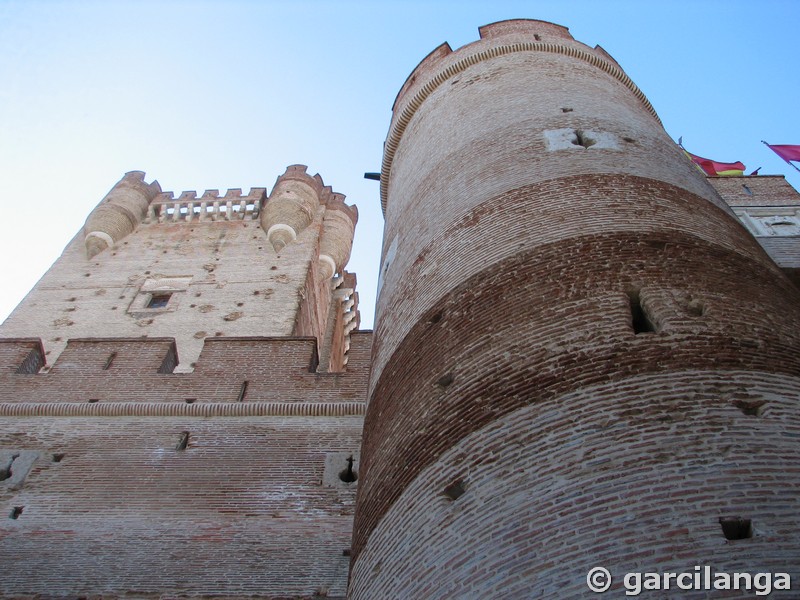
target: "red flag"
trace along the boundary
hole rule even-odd
[[[776,145],[766,144],[771,149],[783,159],[788,162],[791,161],[800,161],[800,145]]]
[[[742,162],[738,161],[734,163],[723,163],[704,158],[690,153],[682,148],[685,154],[708,176],[742,176],[746,166]]]

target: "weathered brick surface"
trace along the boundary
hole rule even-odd
[[[62,351],[68,339],[92,337],[175,337],[181,362],[179,371],[190,372],[207,338],[223,336],[273,336],[312,335],[321,345],[333,294],[332,284],[320,276],[320,239],[327,204],[355,221],[357,210],[344,204],[344,197],[323,184],[321,178],[307,175],[303,166],[290,167],[290,176],[313,182],[317,207],[296,239],[276,253],[259,221],[259,210],[267,205],[263,188],[255,188],[249,196],[241,196],[241,190],[230,190],[222,198],[214,189],[199,197],[193,192],[185,192],[177,198],[166,192],[152,198],[147,218],[125,234],[115,235],[116,244],[88,258],[82,232],[73,239],[53,266],[0,327],[0,334],[9,337],[41,337],[50,361]],[[166,309],[146,309],[150,291],[166,287],[173,294]]]
[[[764,175],[753,177],[716,177],[708,178],[709,182],[726,202],[732,207],[741,206],[800,206],[800,195],[785,179],[783,175]]]
[[[241,191],[170,194],[133,173],[117,186],[86,223],[92,234],[86,244],[80,234],[0,329],[0,479],[0,564],[4,565],[0,594],[4,598],[345,598],[360,443],[370,362],[371,332],[351,332],[358,320],[355,278],[344,271],[357,210],[297,164],[287,171],[289,181],[309,183],[304,227],[276,253],[259,222],[259,211],[269,203],[262,187],[243,197]],[[345,217],[344,228],[324,220],[327,206]],[[326,234],[333,236],[325,250],[338,260],[333,269],[319,251]],[[153,295],[172,293],[166,306],[147,306]],[[147,192],[131,191],[130,179]]]
[[[0,402],[19,403],[85,403],[91,400],[104,403],[186,402],[201,403],[268,402],[321,403],[364,402],[372,332],[352,332],[348,366],[340,373],[316,372],[316,346],[314,338],[214,338],[207,340],[193,373],[158,372],[175,345],[173,340],[132,339],[91,339],[70,341],[58,359],[47,372],[31,375],[17,373],[12,362],[5,373],[0,373]],[[35,342],[0,341],[0,350],[9,347],[16,351],[15,358],[20,365]],[[246,381],[245,395],[241,396]]]
[[[573,597],[584,595],[588,558],[607,559],[611,569],[632,564],[653,572],[686,562],[689,569],[710,559],[725,565],[782,566],[798,551],[792,541],[772,544],[798,525],[793,494],[800,480],[794,443],[800,372],[800,294],[737,219],[730,208],[664,132],[646,100],[601,50],[588,49],[555,25],[511,22],[482,29],[482,40],[452,53],[441,46],[412,74],[398,98],[386,146],[382,176],[387,218],[353,545],[352,598]],[[744,509],[748,501],[731,501],[732,496],[751,499],[753,520],[764,522],[763,539],[727,545],[719,526],[720,511]],[[763,386],[779,381],[769,394],[781,407],[755,432],[749,416],[730,402],[760,401]],[[637,333],[637,310],[655,331]],[[466,489],[462,498],[446,499],[455,484]],[[708,420],[711,413],[726,421],[718,429]],[[643,539],[663,517],[664,529]],[[687,471],[678,455],[696,460]]]
[[[241,597],[278,598],[343,597],[345,592],[355,484],[325,485],[323,479],[327,455],[358,452],[362,417],[246,417],[197,418],[163,417],[116,417],[44,418],[2,417],[0,448],[40,453],[21,487],[11,487],[0,480],[0,561],[4,566],[0,594],[5,598],[116,598]],[[183,432],[190,432],[186,450],[176,449]],[[24,509],[17,519],[7,518],[16,506]]]
[[[372,333],[353,332],[346,370],[336,373],[316,373],[316,347],[314,338],[214,338],[207,340],[193,373],[158,372],[176,344],[171,339],[72,339],[54,364],[39,374],[18,374],[14,366],[39,347],[37,339],[0,341],[0,351],[8,368],[0,374],[0,452],[37,456],[24,481],[0,480],[0,561],[5,569],[0,593],[4,598],[149,597],[280,598],[345,597],[356,484],[338,480],[351,455],[358,462]],[[186,448],[178,449],[186,432]],[[19,506],[23,513],[10,518]]]
[[[800,498],[797,494],[800,384],[798,378],[741,371],[672,371],[588,385],[579,390],[525,405],[464,437],[423,470],[404,491],[374,531],[352,573],[353,598],[600,598],[587,590],[585,576],[592,567],[605,566],[616,578],[607,596],[625,598],[622,576],[631,571],[691,572],[695,565],[710,565],[722,572],[789,572],[794,584],[800,576],[800,544],[795,534],[800,524]],[[753,539],[726,541],[718,521],[726,515],[752,519]],[[661,598],[750,597],[753,593],[685,592],[642,592]],[[463,482],[464,494],[452,502],[443,492],[454,480]],[[761,416],[745,416],[736,403],[763,403]],[[796,598],[795,592],[773,593],[775,597]],[[396,575],[414,571],[413,578]]]

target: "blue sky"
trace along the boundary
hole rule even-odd
[[[796,44],[800,5],[796,0],[726,1],[655,1],[391,2],[189,2],[0,2],[0,177],[2,181],[4,217],[0,222],[1,275],[0,318],[4,318],[53,262],[99,200],[126,171],[141,170],[169,191],[270,187],[289,164],[303,163],[360,208],[360,220],[349,270],[358,273],[363,326],[371,326],[383,224],[377,182],[362,179],[364,171],[378,171],[393,99],[407,76],[426,54],[445,40],[455,49],[478,38],[478,26],[509,18],[537,18],[567,26],[578,41],[605,47],[649,98],[673,139],[682,136],[689,151],[722,162],[744,161],[749,171],[761,166],[761,174],[784,174],[795,187],[800,187],[800,175],[759,142],[800,144],[796,104],[800,91]]]

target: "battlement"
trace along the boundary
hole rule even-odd
[[[195,191],[183,191],[178,198],[174,198],[174,192],[163,192],[154,199],[149,206],[144,223],[185,222],[211,220],[257,220],[262,206],[266,199],[266,188],[251,188],[249,194],[243,196],[240,188],[228,189],[224,196],[220,196],[219,190],[214,189],[205,191],[199,199]]]
[[[71,339],[64,350],[52,365],[43,366],[41,342],[37,339],[0,339],[0,403],[24,404],[99,403],[217,404],[240,403],[364,403],[368,378],[372,331],[354,331],[350,335],[347,369],[334,373],[317,372],[317,347],[315,338],[246,337],[208,338],[193,373],[173,373],[178,358],[174,340],[170,338],[97,338]]]

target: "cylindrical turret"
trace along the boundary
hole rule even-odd
[[[320,262],[321,272],[324,278],[330,278],[336,273],[341,272],[349,260],[352,247],[355,226],[358,219],[358,212],[355,206],[350,207],[344,204],[344,196],[340,194],[334,194],[335,198],[327,204],[323,220],[323,227],[320,242]]]
[[[88,217],[84,227],[87,254],[90,259],[134,231],[145,218],[149,204],[161,190],[157,180],[148,185],[144,181],[145,172],[133,171],[128,173],[117,183]]]
[[[319,206],[319,195],[322,188],[321,180],[308,176],[305,165],[292,165],[278,179],[267,201],[261,214],[261,225],[274,249],[278,252],[297,237],[312,221],[315,213]]]
[[[695,565],[713,564],[716,570],[794,571],[800,545],[793,533],[800,524],[793,501],[800,478],[795,433],[800,425],[800,296],[668,136],[646,98],[605,51],[575,42],[566,28],[539,21],[508,21],[482,27],[480,40],[453,52],[444,44],[429,55],[410,76],[396,100],[380,179],[386,219],[368,408],[365,423],[352,554],[352,599],[577,597],[587,592],[586,574],[593,565],[606,567],[619,579],[628,571],[692,571]]]

